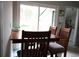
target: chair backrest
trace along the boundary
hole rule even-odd
[[[61,40],[56,43],[58,43],[66,48],[67,48],[68,44],[71,31],[71,28],[67,28],[61,27],[59,34],[60,39]]]
[[[24,30],[22,31],[22,40],[25,40],[25,41],[23,41],[23,43],[22,43],[22,48],[21,49],[22,49],[22,51],[24,51],[24,52],[22,52],[22,56],[27,56],[27,57],[30,57],[30,56],[33,57],[33,56],[36,56],[37,57],[37,56],[46,56],[47,55],[48,45],[49,45],[49,41],[48,40],[50,39],[50,31],[44,31],[44,32],[41,31],[41,32],[24,31]],[[25,52],[26,51],[26,52]]]
[[[49,30],[52,32],[50,33],[56,35],[56,33],[57,27],[55,26],[56,27],[50,26]]]

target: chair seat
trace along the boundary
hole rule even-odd
[[[64,47],[59,44],[55,42],[50,42],[49,45],[49,51],[53,53],[59,53],[64,51],[65,50]]]

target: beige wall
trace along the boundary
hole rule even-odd
[[[2,2],[0,2],[0,48],[2,47],[2,36],[1,33],[2,35],[1,29],[2,31],[1,24],[2,26],[1,22],[2,16],[1,18],[2,14]],[[1,52],[2,54],[2,49],[0,49],[0,54],[1,57],[2,55]]]
[[[1,15],[1,21],[0,19],[1,25],[0,24],[1,28],[1,34],[2,38],[1,36],[2,43],[2,47],[0,47],[2,49],[1,53],[2,51],[2,56],[5,57],[6,56],[10,56],[10,42],[9,38],[11,33],[12,23],[12,2],[8,2],[7,0],[7,2],[5,1],[0,2],[2,3],[1,8],[2,6],[1,10],[2,14]]]

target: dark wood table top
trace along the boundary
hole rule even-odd
[[[21,40],[22,32],[23,31],[12,31],[11,34],[10,39],[12,42],[13,43],[21,43],[22,39]],[[56,41],[59,41],[59,37],[52,34],[51,33],[50,41],[54,41],[52,42]],[[26,39],[26,41],[27,41],[27,40]]]

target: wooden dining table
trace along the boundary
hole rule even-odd
[[[22,39],[22,30],[18,30],[20,31],[12,31],[10,37],[11,42],[12,40],[12,43],[21,43]],[[50,39],[51,42],[59,41],[59,37],[53,34],[51,34]]]
[[[13,50],[14,46],[12,45],[17,44],[22,43],[23,39],[22,41],[22,30],[18,30],[20,31],[12,31],[10,36],[11,46],[11,53],[13,57]],[[48,41],[53,42],[59,41],[60,38],[58,36],[51,34],[50,39],[50,40]],[[26,41],[27,43],[27,40]],[[19,45],[17,45],[17,46],[18,46]]]

